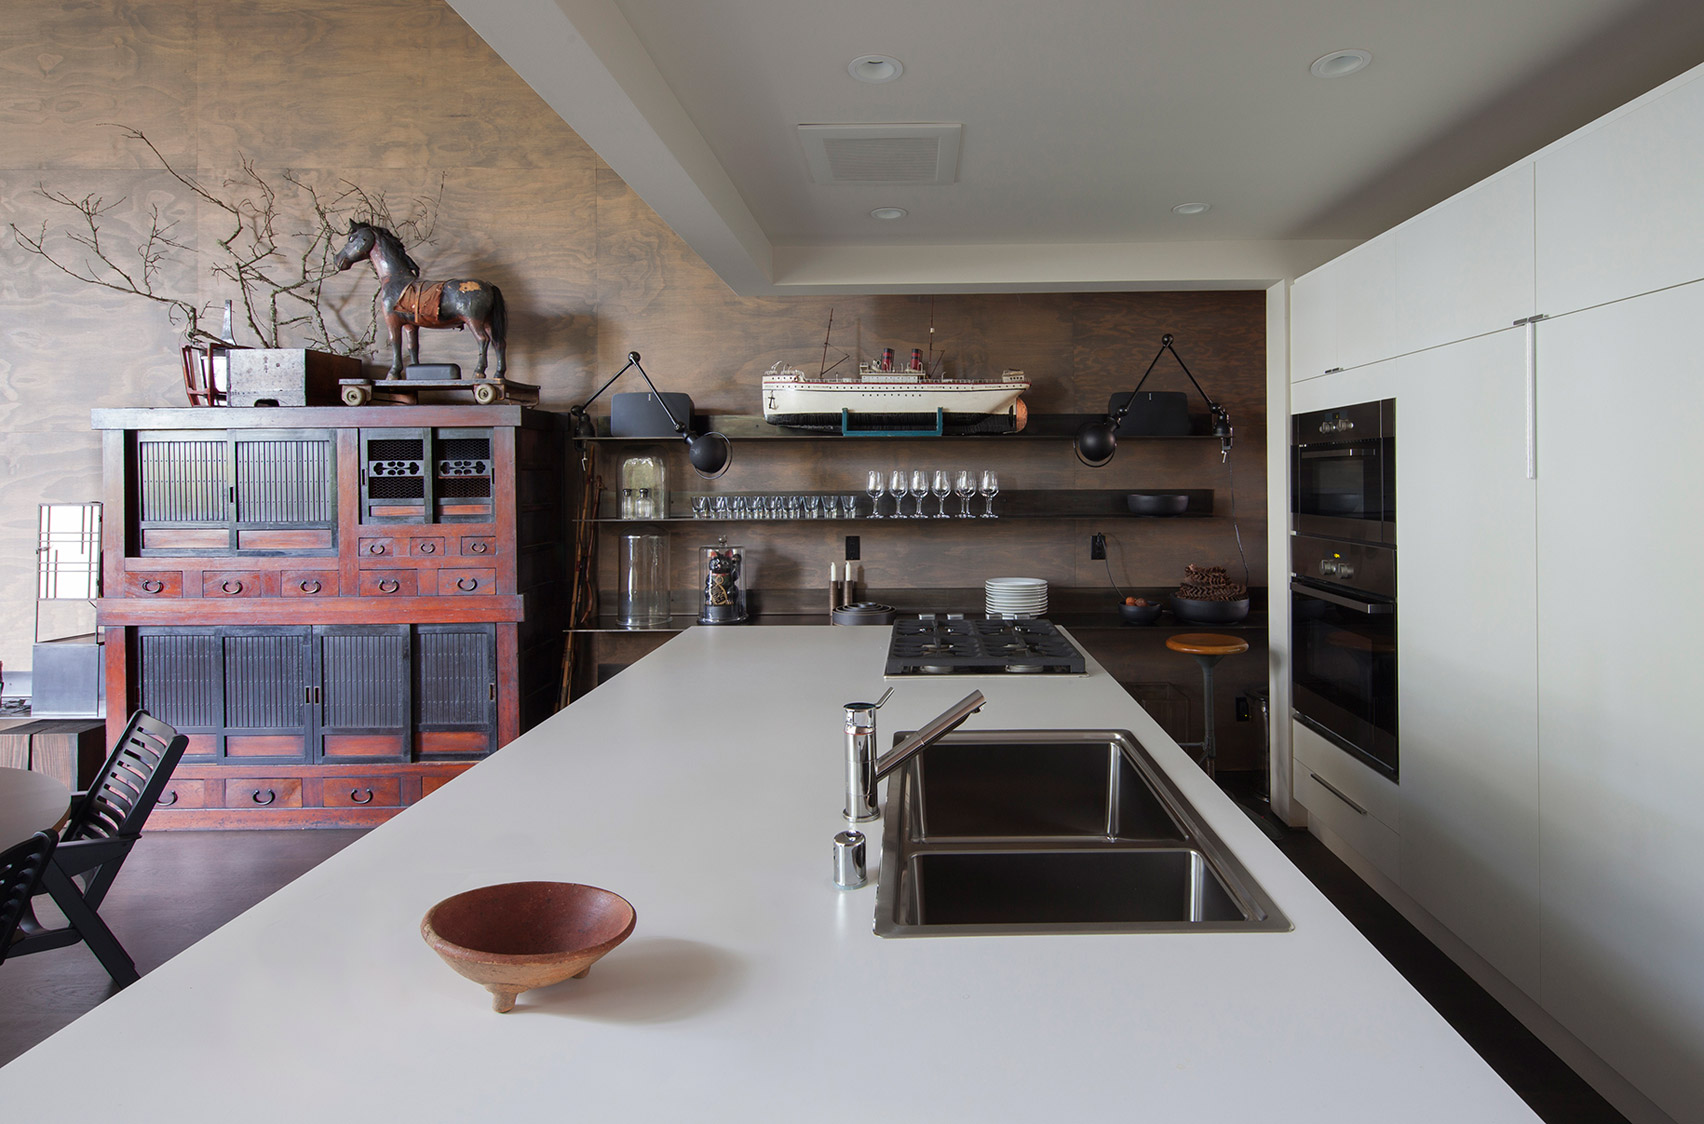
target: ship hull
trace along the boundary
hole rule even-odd
[[[813,384],[787,380],[772,383],[766,379],[763,390],[764,418],[773,425],[840,432],[845,427],[857,430],[934,430],[938,422],[952,432],[1009,432],[1017,429],[1018,400],[1028,383],[867,383]]]

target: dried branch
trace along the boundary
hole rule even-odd
[[[200,261],[217,288],[232,289],[249,333],[261,347],[284,347],[291,339],[338,354],[365,355],[374,351],[378,322],[376,293],[366,308],[365,323],[351,324],[344,314],[345,296],[328,305],[325,281],[335,273],[336,243],[351,217],[386,226],[414,244],[431,244],[444,188],[442,176],[434,193],[414,197],[395,215],[385,195],[344,179],[328,193],[286,168],[278,176],[289,189],[284,195],[246,155],[239,154],[239,171],[214,188],[175,166],[142,131],[126,126],[114,125],[126,139],[143,144],[161,169],[215,215],[223,215],[223,235],[212,239],[217,248],[198,251],[174,235],[175,223],[151,207],[148,228],[136,246],[116,250],[103,235],[103,220],[127,200],[109,203],[97,195],[78,197],[41,186],[36,192],[53,207],[69,213],[57,231],[47,220],[34,235],[10,225],[15,244],[81,283],[149,300],[166,307],[168,319],[191,343],[218,342],[221,337],[201,327],[203,315],[223,304],[222,298],[203,306],[161,290],[165,269],[181,261]],[[50,243],[54,234],[81,250],[66,250]]]

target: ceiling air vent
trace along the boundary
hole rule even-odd
[[[867,124],[851,125],[801,124],[798,129],[813,180],[819,184],[891,184],[934,185],[954,183],[962,124]]]

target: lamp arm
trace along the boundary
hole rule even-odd
[[[1108,417],[1114,429],[1120,425],[1134,402],[1135,398],[1153,371],[1159,359],[1170,347],[1171,336],[1167,334],[1163,339],[1161,347],[1135,387],[1130,393],[1122,406]],[[1177,354],[1173,349],[1174,358]]]
[[[640,362],[640,354],[636,351],[629,351],[627,363],[583,402],[571,408],[570,413],[578,419],[585,420],[585,409],[630,369],[637,369],[675,429],[676,433],[684,438],[689,438],[688,427],[675,417],[662,393],[657,389]]]

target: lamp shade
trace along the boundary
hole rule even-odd
[[[1111,461],[1118,445],[1111,418],[1102,418],[1085,424],[1079,428],[1074,443],[1076,454],[1080,461],[1091,467],[1101,467]]]
[[[703,478],[714,478],[723,474],[727,469],[731,460],[731,443],[725,435],[713,431],[702,435],[687,437],[688,458],[694,469]]]

